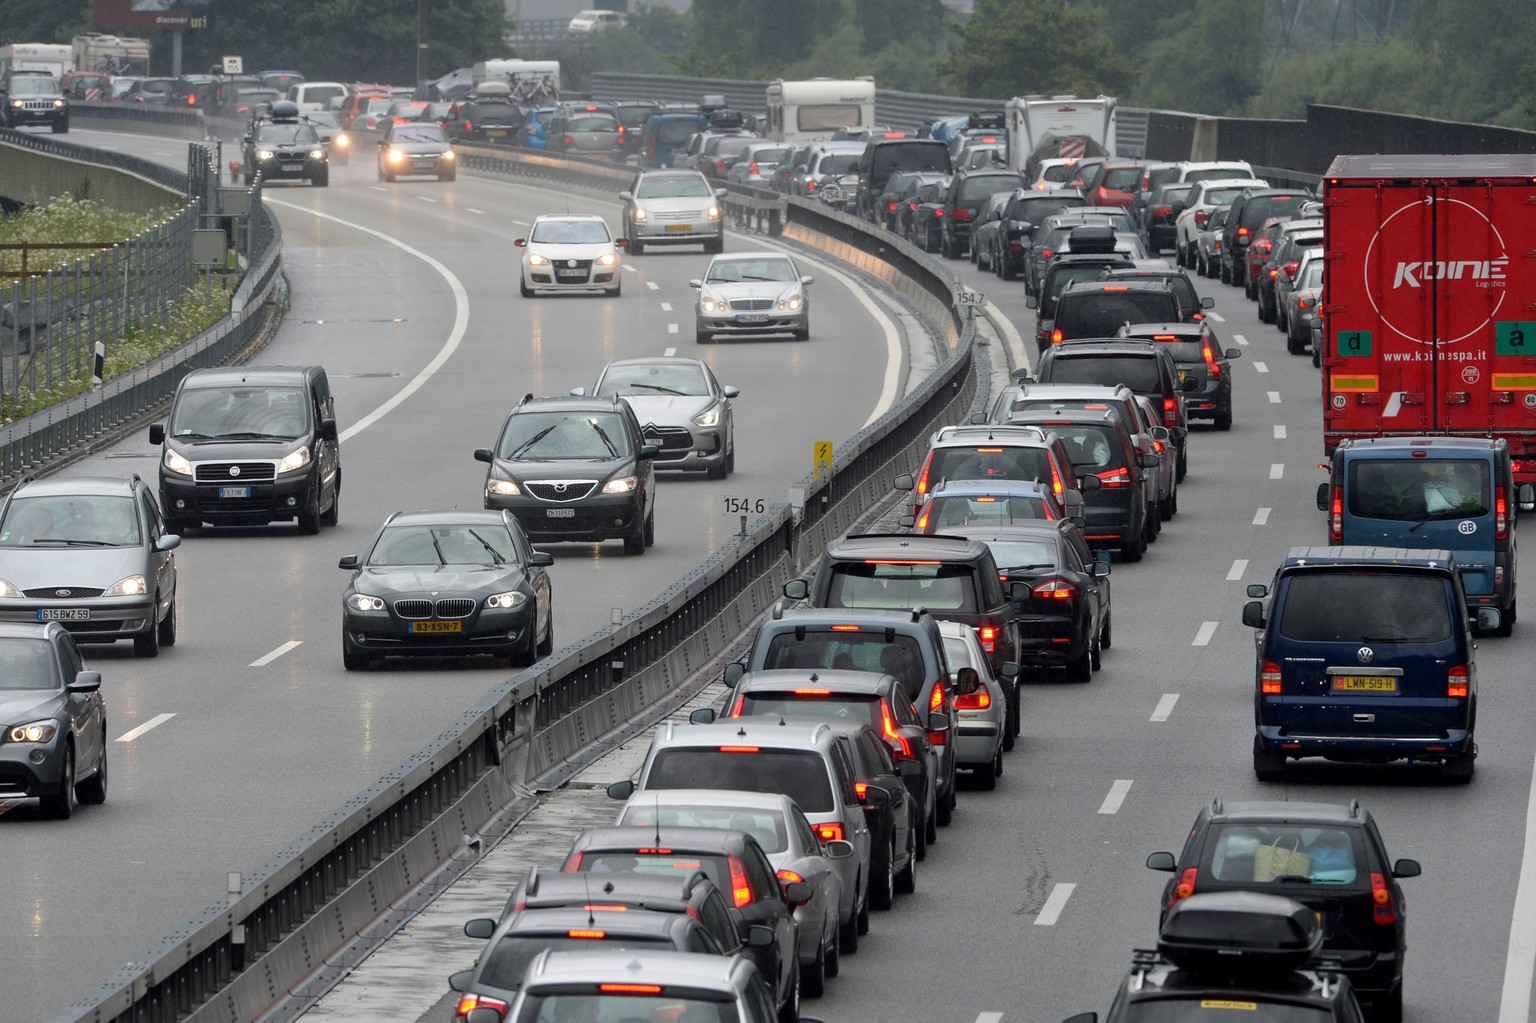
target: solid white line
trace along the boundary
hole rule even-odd
[[[664,357],[672,357],[676,355],[677,349],[674,347],[669,347],[664,350]]]
[[[1235,559],[1226,576],[1226,581],[1240,581],[1249,563],[1248,559]]]
[[[679,333],[679,325],[675,323],[668,323],[668,334],[675,334]]]
[[[425,196],[417,196],[418,200],[425,202],[436,204],[438,200]]]
[[[647,280],[646,287],[651,290],[659,290],[659,284],[656,282]]]
[[[1267,364],[1261,361],[1255,361],[1253,364],[1255,371],[1262,374],[1268,373],[1269,371]]]
[[[1282,440],[1287,438],[1287,426],[1284,424],[1274,424],[1274,439]]]
[[[177,715],[173,713],[162,713],[125,733],[116,739],[117,742],[131,742],[156,727],[167,722]]]
[[[466,211],[472,214],[481,215],[485,215],[484,211],[479,209],[474,208],[466,207]]]
[[[1000,1023],[1005,1015],[1000,1012],[980,1012],[973,1023]]]
[[[255,661],[251,662],[250,667],[263,667],[301,645],[303,641],[293,640],[285,643]]]
[[[661,302],[660,307],[662,311],[669,312],[673,311],[672,305],[667,302]]]
[[[1240,346],[1248,346],[1249,343],[1243,335],[1239,334],[1235,334],[1233,338],[1234,342]]]
[[[1022,336],[1009,318],[989,300],[986,306],[986,315],[993,325],[1003,333],[1004,339],[1016,367],[1031,367],[1031,362],[1025,348]]]
[[[1276,391],[1268,391],[1267,393],[1268,401],[1273,404],[1277,404],[1281,403],[1281,399],[1280,392]]]
[[[1513,907],[1498,1023],[1525,1023],[1529,1020],[1533,975],[1536,971],[1536,769],[1534,769],[1526,811],[1523,856]]]
[[[1285,467],[1283,463],[1272,463],[1270,467],[1269,478],[1273,480],[1283,479]]]
[[[1034,921],[1036,926],[1051,926],[1056,923],[1076,886],[1075,883],[1058,883],[1053,888],[1040,912]]]
[[[1225,319],[1219,314],[1213,311],[1209,311],[1204,314],[1206,319],[1212,322],[1217,323],[1225,322]]]
[[[383,192],[390,191],[382,186],[373,185],[368,186],[368,188],[379,191]],[[270,199],[266,201],[271,201]]]
[[[1201,624],[1191,645],[1201,647],[1208,646],[1218,626],[1218,622],[1206,621]]]
[[[1260,507],[1256,512],[1252,521],[1252,525],[1261,526],[1267,523],[1271,509],[1267,507]]]
[[[1179,694],[1173,693],[1168,693],[1161,696],[1149,720],[1151,722],[1167,722],[1179,698]]]
[[[1112,815],[1117,813],[1124,801],[1133,783],[1132,780],[1119,779],[1113,782],[1108,793],[1102,803],[1097,812],[1102,815]]]
[[[440,261],[406,243],[374,229],[284,201],[266,198],[267,203],[285,207],[346,226],[381,239],[424,261],[446,281],[454,297],[455,307],[454,322],[447,338],[429,363],[397,393],[341,433],[338,439],[344,443],[381,419],[408,399],[439,371],[456,350],[466,333],[469,319],[469,305],[468,294],[461,281]]]

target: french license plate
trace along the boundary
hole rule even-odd
[[[1374,676],[1336,675],[1331,678],[1333,691],[1362,692],[1397,692],[1397,678],[1392,676]]]
[[[575,518],[575,509],[571,508],[550,508],[545,510],[548,518]]]
[[[252,495],[250,486],[225,486],[219,488],[219,497],[222,499],[229,499],[248,498]]]
[[[694,226],[690,224],[671,224],[666,227],[668,232],[682,233],[691,232]]]
[[[89,608],[54,608],[50,609],[39,609],[36,616],[40,621],[63,620],[89,620],[92,616]]]
[[[743,324],[758,323],[764,323],[768,321],[769,317],[765,314],[740,314],[736,316],[736,321]]]
[[[489,129],[487,132],[488,137],[497,138],[507,136],[509,133],[507,129]]]
[[[462,633],[462,623],[458,621],[416,621],[411,623],[411,632],[417,634],[423,634]]]

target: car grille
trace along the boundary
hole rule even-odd
[[[689,430],[679,427],[660,427],[653,425],[647,425],[643,431],[644,439],[648,442],[656,444],[665,451],[671,449],[690,449],[693,444],[692,436]]]
[[[41,587],[25,590],[24,595],[29,598],[61,599],[100,597],[103,592],[103,588],[97,587]]]
[[[310,148],[298,150],[274,150],[277,161],[284,163],[302,161],[307,158]]]
[[[772,309],[774,304],[773,299],[737,299],[730,301],[730,308],[741,311],[762,311]]]
[[[54,100],[50,99],[33,99],[24,101],[23,109],[32,111],[41,110],[51,110],[55,109]]]
[[[581,500],[589,496],[597,488],[598,480],[561,480],[530,482],[526,483],[524,488],[529,495],[537,499],[550,502],[572,502]]]
[[[410,598],[395,601],[394,608],[397,615],[405,619],[429,619],[435,616],[439,618],[465,618],[474,612],[475,600],[464,598],[445,598],[434,602],[426,599]]]
[[[650,214],[653,221],[664,222],[695,223],[704,221],[706,215],[705,210],[700,209],[672,211],[656,211]]]
[[[276,463],[268,461],[262,462],[238,462],[234,463],[218,462],[197,463],[196,468],[196,481],[202,483],[261,482],[270,482],[275,479]],[[238,468],[238,472],[231,471]]]

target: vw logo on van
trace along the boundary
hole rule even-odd
[[[1357,651],[1357,657],[1360,662],[1364,664],[1370,663],[1374,657],[1374,653],[1373,649],[1367,646],[1362,646]]]

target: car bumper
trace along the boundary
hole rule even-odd
[[[240,483],[238,487],[249,488],[248,496],[221,496],[229,491],[229,487],[204,483],[199,485],[186,478],[176,479],[162,477],[160,490],[163,510],[168,519],[208,522],[218,525],[261,525],[274,521],[283,521],[318,511],[318,475],[304,473],[267,482]]]
[[[632,240],[639,240],[647,245],[672,243],[695,244],[723,237],[723,222],[718,220],[711,222],[683,224],[658,222],[631,223],[628,237]]]
[[[957,763],[962,767],[990,764],[996,757],[1002,743],[1002,732],[999,706],[997,714],[993,712],[961,711],[957,712],[955,748]]]
[[[1326,736],[1297,734],[1285,726],[1260,724],[1257,728],[1259,742],[1267,751],[1283,753],[1290,758],[1318,757],[1347,762],[1382,763],[1405,759],[1428,760],[1456,759],[1475,750],[1472,731],[1468,729],[1450,729],[1441,737]]]
[[[755,334],[789,333],[808,329],[808,311],[803,308],[799,312],[779,314],[762,314],[766,318],[759,322],[742,322],[740,314],[696,315],[696,329],[701,332]]]
[[[1062,666],[1073,657],[1081,654],[1082,642],[1076,631],[1074,617],[1066,615],[1021,615],[1017,620],[1020,639],[1019,664],[1029,666]]]
[[[1403,958],[1397,951],[1389,951],[1336,949],[1325,946],[1324,954],[1339,961],[1340,972],[1348,976],[1359,999],[1368,1003],[1384,997],[1401,984],[1403,971]]]
[[[658,470],[704,471],[718,468],[725,462],[727,449],[723,430],[719,428],[695,428],[690,430],[682,426],[660,427],[654,434],[648,428],[644,435],[644,442],[657,445],[660,450],[652,464]]]
[[[255,160],[252,166],[254,171],[260,174],[266,181],[283,180],[306,180],[325,171],[326,165],[324,161],[308,160],[300,162],[281,162],[274,160]]]
[[[507,610],[480,609],[465,619],[433,619],[409,620],[400,618],[391,611],[361,612],[348,608],[343,611],[343,629],[356,647],[374,656],[406,655],[449,656],[485,653],[495,654],[508,647],[526,645],[529,634],[536,627],[532,603]],[[461,627],[459,632],[412,632],[412,624],[440,625],[449,620]]]
[[[441,160],[435,156],[428,158],[412,158],[396,163],[387,161],[380,164],[381,169],[396,177],[427,176],[442,176],[456,173],[457,161]]]
[[[596,267],[589,273],[584,272],[578,277],[562,277],[549,268],[537,269],[525,267],[523,271],[525,283],[530,290],[559,292],[564,291],[588,291],[618,287],[617,278],[621,271],[619,264],[609,267]]]
[[[67,730],[61,727],[51,743],[42,744],[0,743],[0,799],[13,799],[56,795],[60,790],[63,774],[63,759],[61,743]]]
[[[1117,548],[1128,540],[1133,541],[1141,526],[1136,521],[1134,506],[1144,500],[1140,491],[1129,488],[1122,488],[1123,496],[1120,500],[1105,503],[1098,496],[1105,491],[1090,492],[1091,497],[1085,497],[1084,515],[1088,524],[1082,533],[1090,546],[1098,548]]]
[[[51,601],[42,605],[35,603],[25,606],[9,601],[0,604],[0,621],[36,623],[45,620],[55,620],[79,642],[108,642],[144,634],[156,621],[154,601],[149,595],[120,598],[95,598]],[[89,618],[41,618],[42,613],[65,612],[86,612]]]
[[[609,539],[618,539],[634,532],[644,508],[634,494],[591,496],[578,504],[558,504],[521,497],[488,495],[484,505],[489,509],[505,509],[511,511],[532,542],[598,542]]]
[[[1199,392],[1185,392],[1186,416],[1191,419],[1213,419],[1222,413],[1229,412],[1231,408],[1231,383],[1225,380],[1214,384],[1208,379]]]
[[[7,119],[12,126],[39,125],[52,125],[58,123],[68,123],[68,110],[30,110],[13,108],[7,112]]]

